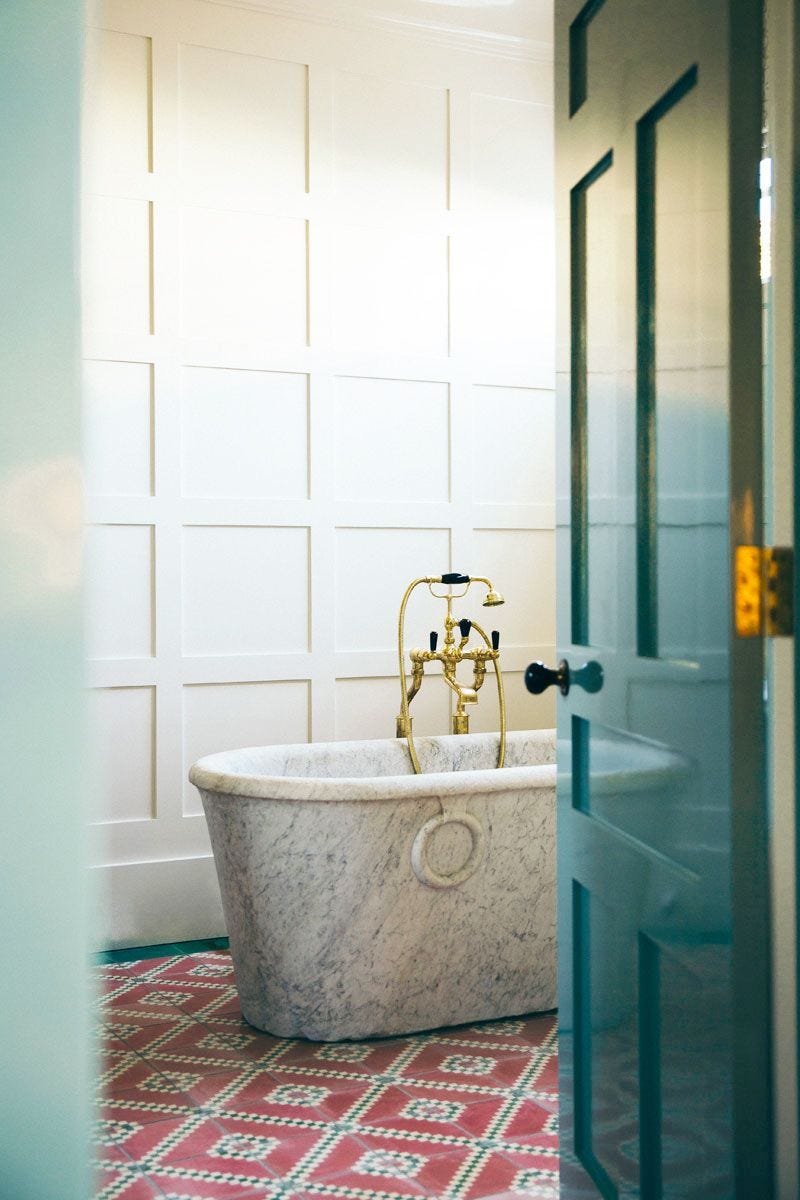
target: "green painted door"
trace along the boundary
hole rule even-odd
[[[86,967],[89,921],[83,711],[84,661],[82,643],[78,249],[79,142],[84,0],[2,0],[0,7],[0,425],[0,743],[3,747],[2,830],[0,837],[0,1015],[0,1199],[5,1200],[85,1200],[92,1192],[88,1162],[90,1072],[89,989]]]
[[[768,957],[764,791],[762,642],[733,636],[730,565],[734,546],[760,540],[761,303],[757,214],[761,100],[761,12],[757,0],[589,0],[556,0],[557,202],[560,252],[559,417],[559,647],[571,670],[569,691],[559,699],[559,919],[563,1197],[757,1199],[772,1195],[769,1116]]]

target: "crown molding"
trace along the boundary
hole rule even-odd
[[[214,4],[260,12],[277,17],[308,21],[351,30],[388,32],[416,39],[444,48],[488,54],[518,60],[546,63],[553,62],[553,46],[547,42],[483,30],[450,26],[375,12],[368,4],[342,3],[338,0],[233,0],[206,0]]]

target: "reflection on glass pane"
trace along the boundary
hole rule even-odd
[[[708,132],[700,118],[701,96],[695,86],[657,122],[655,137],[655,380],[657,621],[659,657],[692,659],[724,650],[728,634],[721,614],[727,612],[727,466],[724,431],[727,379],[724,367],[726,338],[725,280],[716,265],[723,260],[726,225],[720,210],[721,196],[713,192],[711,181],[717,179],[716,148],[707,144]]]
[[[619,611],[618,582],[620,569],[619,554],[618,440],[619,432],[616,340],[617,335],[615,295],[616,283],[616,260],[614,239],[608,236],[608,230],[614,227],[614,173],[612,168],[588,187],[586,203],[586,357],[587,379],[587,521],[588,643],[597,646],[617,645]]]
[[[689,758],[656,743],[615,731],[593,722],[589,727],[587,785],[580,805],[586,812],[690,869],[697,866],[698,845],[707,851],[710,832],[700,794],[701,782],[696,764]]]
[[[727,1200],[732,1195],[730,1049],[733,1034],[730,1005],[730,946],[722,944],[693,945],[666,937],[656,950],[659,959],[657,1004],[660,1030],[657,1045],[652,1048],[659,1065],[661,1168],[663,1196],[702,1195],[705,1200]],[[697,1087],[697,1063],[703,1063],[703,1087]]]
[[[639,1167],[638,1110],[638,1011],[636,981],[636,935],[624,905],[612,907],[576,883],[575,892],[578,976],[575,991],[581,1002],[583,1028],[576,1030],[575,1077],[578,1106],[576,1113],[576,1143],[581,1161],[604,1195],[638,1195]]]

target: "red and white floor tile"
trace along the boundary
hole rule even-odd
[[[555,1017],[543,1015],[359,1043],[317,1044],[259,1033],[241,1020],[228,953],[209,952],[98,966],[97,1015],[101,1057],[95,1130],[96,1200],[308,1200],[311,1196],[347,1200],[556,1200],[558,1193],[557,1075]]]

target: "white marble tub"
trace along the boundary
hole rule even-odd
[[[405,742],[396,739],[244,749],[206,757],[192,767],[190,778],[200,791],[209,827],[243,1014],[253,1026],[275,1034],[327,1041],[393,1034],[550,1009],[556,1004],[555,893],[555,736],[553,730],[508,734],[506,767],[496,771],[497,735],[481,734],[417,739],[424,775],[413,775]]]

